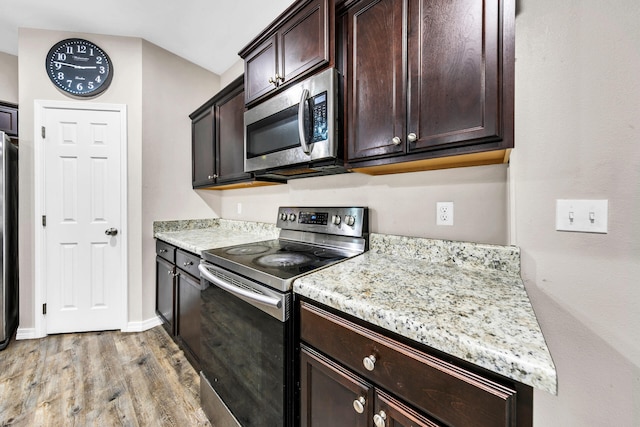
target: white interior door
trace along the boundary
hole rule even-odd
[[[126,266],[122,254],[124,242],[122,204],[123,178],[121,160],[123,129],[122,111],[90,109],[90,104],[82,104],[81,109],[43,108],[42,121],[45,128],[42,153],[44,168],[42,184],[43,213],[47,222],[42,226],[44,262],[39,265],[45,269],[40,274],[45,284],[44,300],[46,304],[46,333],[74,332],[119,329],[124,327],[123,317],[126,308],[124,295],[125,285],[123,270]]]

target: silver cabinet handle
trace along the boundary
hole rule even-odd
[[[353,407],[356,412],[360,414],[364,413],[364,406],[366,403],[365,397],[361,396],[359,398],[353,401]]]
[[[214,175],[208,175],[208,179],[215,179],[219,176],[216,174],[212,174]]]
[[[394,145],[398,145],[402,142],[401,138],[400,138],[396,136],[397,137],[393,137],[391,141]]]
[[[370,371],[374,371],[376,361],[376,357],[373,355],[369,355],[363,359],[363,364],[365,368],[366,369]]]
[[[374,415],[374,423],[376,427],[385,427],[386,414],[384,411],[380,411],[379,413]]]
[[[193,264],[193,262],[191,261],[187,261],[189,262],[183,262],[183,266],[185,267],[194,265]]]
[[[414,132],[408,134],[407,139],[410,142],[415,142],[417,140],[417,136]]]
[[[160,248],[159,253],[166,253],[167,251],[167,249],[161,249]]]
[[[272,84],[274,84],[277,82],[274,79],[274,77],[269,77],[268,82]]]
[[[118,230],[115,228],[110,228],[106,230],[105,231],[105,235],[114,236],[118,234]]]
[[[308,89],[303,89],[300,100],[298,111],[298,129],[299,133],[300,145],[305,154],[310,155],[311,150],[309,145],[306,140],[306,134],[304,124],[304,109],[307,98],[309,94]]]

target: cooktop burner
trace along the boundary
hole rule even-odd
[[[300,276],[362,253],[368,248],[368,210],[364,208],[279,208],[277,226],[281,229],[280,238],[276,239],[208,250],[201,253],[205,261],[282,291],[289,291],[293,280]]]

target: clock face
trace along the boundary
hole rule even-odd
[[[113,75],[113,69],[111,61],[107,54],[100,48],[87,40],[73,38],[61,41],[54,45],[49,51],[46,58],[46,67],[49,78],[58,88],[70,94],[82,97],[94,96],[106,90],[110,83]]]

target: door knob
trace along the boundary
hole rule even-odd
[[[114,236],[118,234],[118,230],[115,228],[110,228],[106,230],[105,231],[105,235]]]

